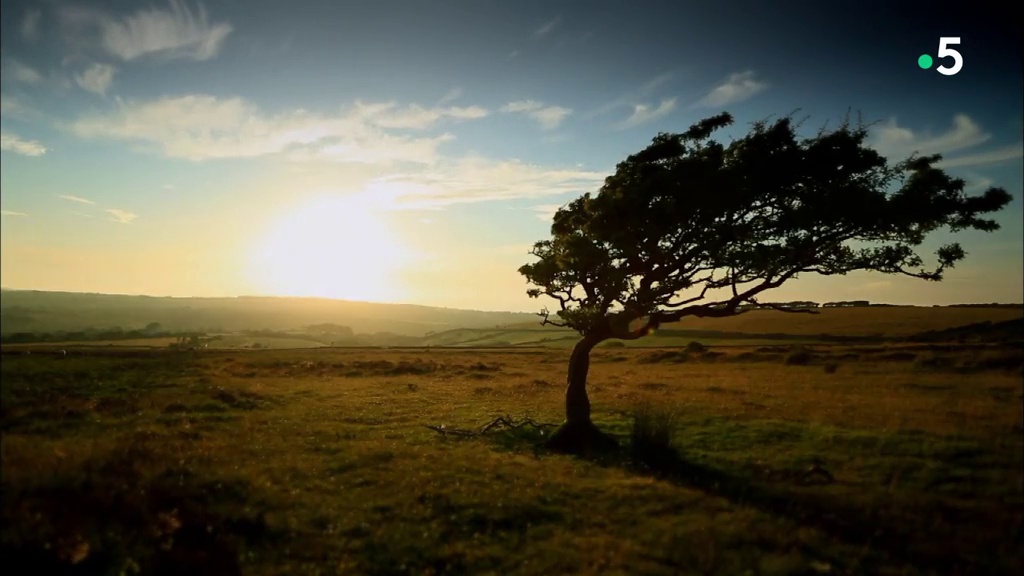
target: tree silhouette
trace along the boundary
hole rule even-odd
[[[1003,188],[989,188],[982,196],[967,197],[963,180],[951,177],[935,166],[941,156],[915,157],[893,164],[865,145],[867,128],[845,122],[833,131],[821,130],[815,137],[799,139],[791,118],[755,123],[748,134],[725,145],[710,138],[714,132],[733,123],[732,115],[725,113],[705,119],[680,134],[660,133],[649,146],[620,163],[595,196],[588,193],[562,207],[554,216],[550,239],[537,242],[530,253],[539,259],[518,269],[530,283],[529,296],[554,298],[559,307],[553,317],[545,307],[542,323],[572,328],[582,334],[569,359],[565,424],[550,438],[550,447],[570,451],[585,450],[611,441],[593,425],[586,387],[591,349],[606,339],[639,339],[661,325],[688,317],[729,317],[762,307],[808,313],[757,302],[760,295],[804,274],[839,275],[864,270],[937,281],[967,253],[955,242],[938,248],[931,268],[917,252],[930,232],[999,229],[995,221],[979,217],[1003,209],[1012,198]]]

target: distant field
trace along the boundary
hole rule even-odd
[[[1024,560],[1020,539],[1024,525],[1024,446],[1020,350],[1017,346],[924,344],[895,346],[743,347],[703,350],[602,349],[594,353],[590,385],[596,423],[624,445],[624,453],[599,462],[547,453],[538,447],[545,436],[531,426],[468,438],[441,435],[427,425],[472,429],[503,414],[557,424],[561,420],[567,350],[534,349],[150,351],[112,347],[70,349],[66,357],[5,346],[0,360],[1,548],[6,562],[40,573],[121,574],[168,573],[273,575],[280,574],[779,574],[1011,574]],[[655,473],[657,460],[637,460],[626,450],[637,413],[676,415],[664,425],[686,467],[679,473]],[[806,472],[815,463],[831,475],[830,481]]]
[[[821,314],[790,314],[774,311],[756,311],[730,318],[712,319],[691,319],[665,326],[648,337],[629,342],[613,341],[603,345],[635,348],[682,347],[694,341],[711,346],[754,346],[834,343],[837,338],[901,338],[926,332],[944,330],[985,322],[997,323],[1024,318],[1024,309],[992,308],[945,308],[882,307],[850,309],[821,309]],[[460,328],[436,332],[418,338],[405,336],[395,343],[384,337],[375,341],[376,345],[399,346],[484,348],[493,347],[533,347],[568,348],[578,342],[578,334],[571,330],[540,326],[534,323],[492,328]],[[324,343],[294,333],[290,338],[246,334],[223,334],[208,344],[208,348],[229,349],[258,347],[279,349],[324,347]],[[173,337],[85,342],[42,343],[37,346],[92,346],[166,347],[173,342]]]
[[[981,322],[1000,322],[1024,317],[1024,307],[1020,308],[886,307],[866,307],[862,308],[818,308],[819,314],[797,314],[766,310],[758,310],[730,318],[690,318],[662,327],[668,329],[736,332],[760,334],[816,335],[825,334],[840,336],[905,336],[925,331],[946,329]],[[527,328],[531,324],[516,324],[514,328]]]
[[[794,314],[760,310],[732,318],[712,319],[689,318],[668,327],[698,330],[717,330],[753,333],[824,334],[850,336],[872,335],[895,336],[905,336],[924,331],[944,329],[981,322],[1000,322],[1024,317],[1024,308],[1013,309],[995,308],[867,307],[820,309],[820,314]]]

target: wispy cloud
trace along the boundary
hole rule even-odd
[[[112,82],[115,73],[115,69],[112,65],[96,63],[82,73],[75,76],[75,81],[82,89],[99,95],[104,96]]]
[[[26,217],[27,215],[26,213],[22,212],[7,210],[0,210],[0,216],[7,217]]]
[[[518,160],[498,161],[476,157],[441,164],[432,169],[413,173],[395,174],[375,179],[366,190],[380,201],[398,208],[437,208],[454,204],[532,198],[542,198],[582,193],[595,190],[605,178],[605,173],[584,170],[580,168],[551,168],[525,163]]]
[[[82,197],[71,195],[59,195],[57,197],[65,200],[82,204],[94,205],[96,203],[93,201]]]
[[[968,180],[965,190],[969,192],[973,192],[984,191],[995,184],[994,180],[990,178],[974,175],[972,175]]]
[[[561,22],[562,18],[561,16],[557,16],[543,23],[534,31],[533,36],[536,38],[541,38],[550,34],[558,27]]]
[[[664,99],[656,108],[649,104],[638,104],[634,105],[632,114],[625,120],[616,126],[620,129],[628,129],[652,122],[669,114],[676,109],[677,98]]]
[[[707,107],[721,107],[744,101],[763,91],[768,87],[767,83],[758,79],[753,71],[749,70],[732,74],[720,84],[716,86],[697,102],[696,106]]]
[[[116,16],[102,11],[65,4],[58,13],[66,27],[75,32],[84,31],[89,34],[97,34],[100,47],[110,54],[126,61],[148,56],[200,60],[207,60],[216,56],[233,27],[227,23],[211,23],[203,3],[197,3],[195,10],[180,0],[170,0],[166,8],[149,7],[127,16]]]
[[[28,10],[23,18],[19,27],[20,34],[23,40],[31,43],[36,41],[39,36],[39,27],[42,14],[40,10]]]
[[[138,218],[138,215],[129,211],[120,209],[113,208],[104,210],[111,216],[111,220],[123,224],[129,224]]]
[[[540,220],[546,222],[550,222],[553,220],[555,213],[563,206],[555,204],[543,204],[541,205],[537,205],[530,207],[530,210],[534,212],[536,217]]]
[[[596,109],[586,113],[583,117],[588,119],[607,114],[619,108],[631,108],[637,105],[641,101],[647,98],[656,92],[658,88],[669,82],[674,76],[672,72],[666,72],[645,82],[629,92],[618,98],[603,105]]]
[[[444,120],[470,120],[485,117],[489,111],[480,107],[444,107],[400,106],[394,103],[356,103],[333,115],[322,115],[296,110],[270,115],[241,98],[223,99],[202,95],[165,98],[147,103],[121,103],[119,109],[112,114],[85,117],[73,123],[71,128],[74,133],[84,138],[108,138],[148,143],[157,146],[165,156],[195,160],[253,157],[287,152],[289,157],[296,160],[324,159],[345,162],[376,163],[404,162],[429,163],[435,161],[439,145],[455,138],[449,134],[418,137],[392,133],[388,130],[426,129]]]
[[[445,119],[462,120],[471,120],[484,118],[489,114],[488,110],[479,106],[457,107],[435,107],[429,108],[416,105],[400,107],[392,102],[380,107],[373,107],[372,121],[377,125],[384,128],[405,129],[426,129]]]
[[[502,108],[502,112],[523,114],[537,121],[543,129],[550,130],[557,128],[562,122],[572,111],[571,109],[559,106],[549,105],[533,100],[523,100],[506,103]]]
[[[14,99],[7,96],[0,95],[0,113],[4,113],[4,114],[17,111],[20,107],[19,103]]]
[[[8,58],[4,61],[4,70],[9,72],[16,81],[28,84],[37,84],[43,79],[42,75],[35,69],[17,60]]]
[[[443,106],[458,99],[463,95],[463,91],[461,87],[455,87],[447,92],[436,104],[438,106]]]
[[[43,114],[24,103],[24,100],[17,99],[5,94],[0,94],[0,117],[7,119],[14,118],[22,120],[46,120]]]
[[[47,148],[38,141],[23,139],[15,134],[11,133],[0,133],[0,150],[11,152],[27,156],[41,156],[47,152]]]
[[[923,155],[941,154],[945,157],[939,165],[943,168],[956,168],[997,163],[1021,158],[1024,153],[1024,142],[956,157],[955,153],[981,145],[991,140],[991,135],[983,130],[975,121],[965,114],[958,114],[953,119],[951,127],[947,131],[937,134],[915,131],[900,125],[894,118],[872,130],[869,144],[880,153],[894,160],[902,160],[914,154]]]
[[[1024,141],[1016,144],[979,153],[944,159],[936,165],[944,169],[991,164],[1013,160],[1018,160],[1024,157]]]

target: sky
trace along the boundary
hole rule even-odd
[[[1019,18],[996,2],[838,1],[729,2],[566,0],[188,1],[5,0],[0,8],[0,155],[0,282],[5,288],[181,296],[299,295],[491,310],[535,311],[547,303],[527,298],[525,280],[518,272],[534,242],[548,237],[553,211],[583,193],[596,191],[620,160],[645,147],[658,132],[681,132],[700,119],[728,110],[737,122],[716,137],[739,137],[757,120],[795,113],[807,137],[851,114],[871,124],[870,144],[895,162],[915,153],[944,155],[943,168],[966,181],[970,194],[1000,185],[1014,197],[996,233],[965,233],[958,238],[969,254],[940,284],[868,273],[837,278],[803,277],[774,291],[769,300],[862,300],[921,305],[973,302],[1021,302],[1024,279],[1024,85]],[[940,37],[959,37],[963,68],[948,77],[934,69],[955,59],[938,57]],[[917,64],[922,53],[936,59],[928,70]]]

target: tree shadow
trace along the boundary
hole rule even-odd
[[[1000,573],[1020,558],[1020,554],[1001,555],[996,546],[986,551],[959,539],[956,528],[972,525],[986,526],[986,532],[992,534],[993,530],[983,513],[951,509],[926,510],[893,502],[891,506],[864,508],[851,499],[807,488],[812,482],[831,483],[831,474],[796,476],[805,486],[795,486],[791,483],[759,479],[691,460],[672,447],[645,446],[640,450],[626,442],[618,452],[573,455],[604,467],[617,467],[724,498],[737,505],[748,506],[816,529],[845,543],[884,553],[891,559],[923,569],[952,574]],[[1019,538],[1022,527],[1018,519],[1004,535],[1007,542]],[[946,521],[923,527],[918,520],[930,514],[931,518],[944,517]],[[866,558],[861,558],[862,568],[871,569]]]

